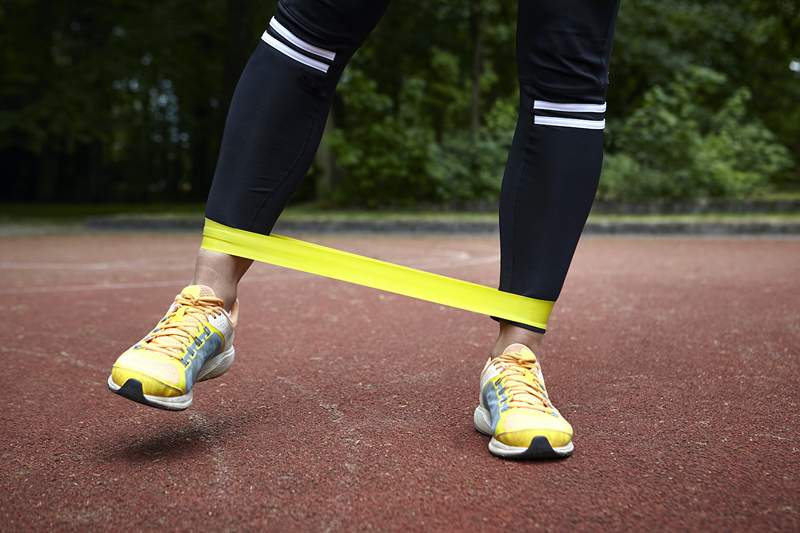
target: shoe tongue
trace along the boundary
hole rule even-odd
[[[535,361],[535,356],[533,352],[526,346],[519,343],[509,345],[504,351],[503,354],[515,354],[517,357],[517,359],[524,360]]]
[[[203,285],[190,285],[181,290],[180,297],[196,300],[202,297],[216,297],[215,293],[210,287]],[[183,321],[186,310],[186,307],[174,307],[178,304],[173,304],[172,310],[173,308],[176,312],[168,321],[168,323],[179,322]]]
[[[182,289],[180,296],[187,298],[196,299],[202,297],[216,297],[215,293],[210,287],[203,285],[190,285]],[[165,323],[161,329],[168,329],[170,325],[180,323],[184,321],[186,308],[176,308],[174,303],[170,309],[176,311]],[[179,337],[165,336],[160,336],[157,342],[162,345],[170,345],[178,347],[183,347],[185,340]]]
[[[187,297],[195,298],[206,297],[216,297],[215,293],[210,287],[203,285],[191,285],[186,287],[181,291],[181,295]]]

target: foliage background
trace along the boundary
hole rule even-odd
[[[5,0],[0,6],[1,69],[0,74],[0,161],[4,172],[3,201],[151,202],[204,200],[212,177],[227,105],[240,71],[274,10],[274,1],[231,0],[85,1]],[[714,197],[742,198],[800,187],[800,6],[795,0],[623,0],[612,62],[606,155],[599,196],[616,200],[680,199]],[[415,2],[397,1],[345,72],[316,163],[295,199],[325,204],[369,207],[443,204],[463,207],[494,202],[514,128],[517,96],[514,48],[516,0],[447,0]]]

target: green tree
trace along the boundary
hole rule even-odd
[[[791,162],[787,150],[762,123],[748,114],[747,105],[751,98],[749,88],[740,88],[730,91],[727,77],[715,71],[700,67],[690,67],[663,86],[657,85],[644,94],[642,103],[613,133],[613,144],[623,149],[606,157],[604,173],[599,192],[600,196],[611,199],[642,200],[653,198],[685,199],[695,197],[743,197],[767,186],[769,178],[789,167]]]
[[[3,200],[173,200],[205,198],[214,167],[228,101],[244,63],[274,11],[275,3],[252,0],[164,0],[160,2],[7,0],[0,5],[0,99],[0,162],[10,175]],[[789,69],[791,61],[800,61],[800,3],[782,0],[677,0],[667,5],[657,0],[623,0],[610,72],[608,156],[600,193],[608,197],[626,198],[748,195],[768,188],[800,188],[800,74]],[[513,133],[517,90],[514,44],[517,0],[443,0],[435,2],[393,2],[384,20],[352,60],[338,92],[318,167],[299,197],[353,205],[436,203],[468,204],[492,202],[496,198],[505,157]]]

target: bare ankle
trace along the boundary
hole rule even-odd
[[[522,344],[526,346],[535,352],[542,344],[544,337],[543,333],[539,333],[501,321],[497,339],[492,352],[493,357],[500,355],[509,345],[517,343]]]
[[[223,300],[225,308],[229,311],[236,299],[238,283],[252,264],[252,260],[207,250],[200,249],[197,258],[193,284],[204,285],[210,287],[218,297]]]

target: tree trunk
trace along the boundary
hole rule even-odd
[[[335,128],[335,116],[333,108],[329,114],[326,122],[322,139],[315,156],[315,161],[321,172],[317,180],[315,188],[315,200],[324,202],[330,200],[335,183],[335,159],[327,140],[327,134]]]
[[[36,181],[36,191],[35,195],[36,201],[43,202],[54,201],[56,197],[58,178],[59,154],[55,151],[49,148],[45,148],[41,153],[39,161],[39,170]]]
[[[234,90],[248,57],[252,50],[254,39],[254,35],[251,28],[254,17],[256,3],[252,0],[226,0],[226,22],[228,39],[225,54],[223,73],[223,109],[226,110],[233,94]]]
[[[483,39],[482,30],[482,17],[481,0],[471,0],[470,5],[470,31],[473,37],[473,49],[471,86],[471,107],[470,111],[471,125],[471,132],[473,137],[473,141],[477,141],[478,134],[480,127],[480,83],[482,72]]]

